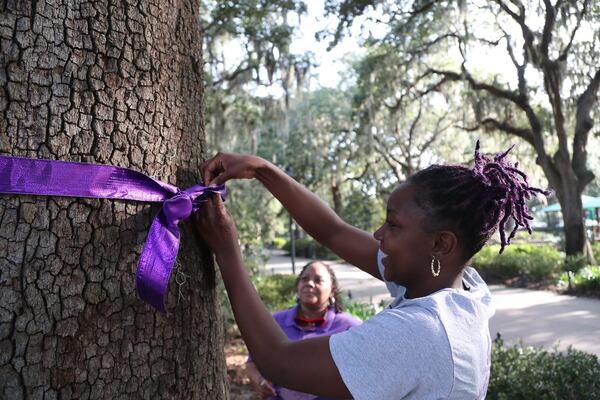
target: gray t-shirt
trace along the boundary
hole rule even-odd
[[[355,399],[385,400],[390,399],[485,399],[490,369],[491,342],[488,325],[489,318],[494,314],[488,287],[475,270],[469,267],[464,270],[463,283],[468,290],[447,288],[421,298],[409,299],[404,298],[405,288],[391,282],[385,282],[394,299],[390,306],[359,326],[332,336],[329,343],[330,351],[343,380]],[[380,273],[383,277],[382,253],[378,252],[378,264]]]

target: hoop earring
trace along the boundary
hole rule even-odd
[[[438,259],[434,256],[432,256],[431,267],[431,272],[434,277],[440,276],[439,275],[441,271],[441,264],[439,259]],[[434,263],[438,265],[434,266]],[[437,266],[437,270],[436,272],[436,268]]]
[[[332,307],[335,307],[336,302],[335,297],[331,297],[329,300],[330,305],[328,306]]]

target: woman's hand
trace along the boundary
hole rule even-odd
[[[218,152],[214,157],[202,164],[201,169],[201,175],[206,186],[223,184],[230,179],[250,179],[254,178],[256,169],[266,162],[259,157],[255,156],[232,153],[222,153]]]
[[[263,399],[264,399],[270,396],[277,396],[277,394],[272,383],[262,378],[261,382],[256,383],[252,381],[254,387],[259,396]]]
[[[246,373],[252,383],[255,390],[261,399],[271,396],[277,396],[277,394],[272,383],[266,380],[260,373],[253,362],[249,361],[246,364]]]
[[[220,195],[216,194],[209,197],[194,217],[200,230],[200,234],[209,246],[210,246],[217,256],[227,255],[228,254],[239,253],[239,247],[237,231],[233,219],[225,207]]]

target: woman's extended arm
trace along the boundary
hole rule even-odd
[[[215,253],[238,326],[256,365],[265,378],[276,384],[298,391],[333,397],[350,397],[348,390],[342,380],[329,350],[329,336],[299,341],[290,341],[282,331],[264,305],[251,282],[241,257],[234,225],[219,196],[212,196],[198,216],[198,222],[202,235]]]
[[[376,255],[379,244],[371,234],[346,223],[324,202],[320,198],[290,177],[273,164],[259,157],[239,154],[219,153],[201,167],[205,184],[220,184],[230,179],[251,178],[256,178],[276,197],[305,231],[319,242],[330,249],[342,258],[375,277],[381,279],[376,262]]]

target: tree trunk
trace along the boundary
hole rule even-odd
[[[341,190],[337,183],[333,182],[332,181],[330,188],[333,201],[333,208],[334,212],[338,215],[341,215],[343,206]]]
[[[581,254],[585,248],[586,241],[584,219],[584,212],[581,197],[581,192],[578,188],[578,184],[576,179],[571,179],[563,174],[561,181],[562,185],[556,186],[556,193],[561,208],[564,226],[565,242],[565,251],[567,255],[574,255]]]
[[[0,399],[83,399],[116,398],[227,399],[222,329],[212,259],[206,249],[201,247],[189,221],[182,223],[182,240],[177,267],[188,276],[186,284],[179,286],[172,280],[166,302],[171,312],[165,316],[141,301],[135,292],[135,267],[157,206],[125,201],[1,195],[0,200]],[[204,147],[204,123],[202,113],[201,31],[198,23],[199,3],[195,0],[95,2],[8,0],[0,3],[0,154],[99,163],[131,168],[183,188],[198,182]]]

